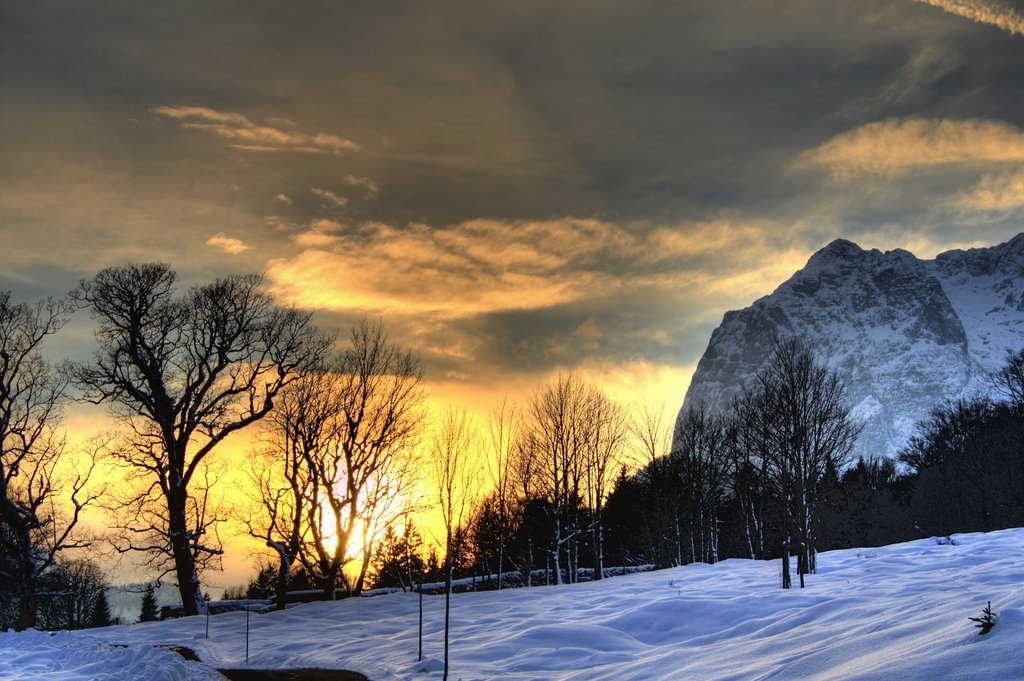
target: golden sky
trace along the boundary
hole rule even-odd
[[[723,314],[771,292],[820,247],[839,236],[876,249],[905,248],[924,258],[949,248],[1001,242],[1021,230],[1024,205],[1024,7],[1020,1],[869,0],[853,3],[732,0],[725,2],[348,2],[90,3],[0,2],[0,285],[22,300],[61,294],[105,265],[158,260],[171,263],[187,285],[231,272],[264,272],[268,290],[282,302],[313,308],[321,326],[343,330],[363,315],[382,318],[395,340],[420,354],[433,399],[482,413],[505,395],[521,399],[558,371],[577,370],[623,401],[662,404],[670,417],[678,410],[694,367]],[[54,357],[88,358],[92,342],[88,317],[80,313],[48,347]],[[70,424],[77,434],[102,426],[104,412],[76,406]],[[228,459],[246,448],[242,441],[228,443]]]

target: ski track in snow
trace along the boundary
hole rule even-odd
[[[780,561],[730,560],[612,578],[595,583],[459,594],[452,598],[451,679],[581,680],[668,679],[1016,679],[1024,675],[1024,528],[984,534],[955,535],[957,545],[940,545],[932,538],[881,548],[840,550],[819,554],[819,574],[808,576],[808,589],[779,589]],[[37,632],[0,634],[0,679],[218,679],[210,667],[327,667],[360,671],[375,681],[440,678],[443,632],[443,596],[424,597],[424,660],[417,663],[417,595],[395,594],[295,606],[286,611],[250,616],[250,660],[245,663],[244,611],[212,616],[207,640],[204,616],[50,636]],[[967,617],[978,616],[989,599],[1000,617],[993,632],[979,637]],[[208,668],[151,645],[182,645],[196,650]]]

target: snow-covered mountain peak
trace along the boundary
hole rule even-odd
[[[722,409],[767,358],[774,337],[800,336],[819,351],[824,361],[848,377],[854,414],[866,421],[857,454],[891,455],[907,442],[915,427],[937,403],[988,389],[988,376],[1004,363],[1007,352],[1024,346],[1024,237],[1023,233],[996,247],[945,252],[932,260],[922,260],[905,250],[867,250],[848,240],[837,239],[815,253],[804,267],[770,294],[742,310],[728,312],[714,333],[693,377],[683,407],[698,400]]]

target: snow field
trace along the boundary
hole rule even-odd
[[[808,576],[808,589],[779,589],[779,561],[728,560],[713,566],[699,564],[581,584],[458,594],[452,600],[451,679],[901,679],[1024,679],[1024,528],[984,534],[955,535],[956,545],[941,545],[931,538],[883,548],[833,551],[819,555],[819,574]],[[134,664],[133,655],[168,673],[164,676],[110,676],[105,678],[203,678],[172,654],[143,644],[174,644],[193,648],[210,667],[332,667],[364,672],[374,681],[440,678],[443,629],[443,596],[424,597],[424,661],[417,662],[417,595],[398,593],[366,598],[302,605],[250,618],[250,660],[245,663],[244,611],[212,616],[210,639],[205,638],[205,617],[58,635],[46,643],[68,670],[50,678],[101,678],[103,651],[122,651],[122,665]],[[33,632],[0,635],[0,678],[27,678],[40,662],[33,650],[50,637]],[[979,637],[968,617],[978,616],[989,599],[1000,617],[991,634]],[[97,660],[89,672],[75,667],[91,656]],[[106,649],[99,641],[131,645],[126,649]]]

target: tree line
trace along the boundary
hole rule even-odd
[[[201,578],[224,554],[217,527],[234,516],[273,556],[256,580],[284,607],[289,589],[312,587],[328,599],[378,586],[411,588],[426,581],[476,578],[480,589],[604,578],[610,566],[646,565],[661,567],[733,557],[783,558],[783,586],[790,587],[790,557],[801,580],[815,571],[818,549],[1020,524],[1022,356],[1019,352],[998,377],[999,399],[980,398],[938,408],[897,462],[848,460],[860,427],[850,419],[845,382],[798,340],[775,341],[769,360],[724,411],[693,404],[668,428],[655,409],[630,410],[575,374],[560,374],[521,403],[501,402],[483,424],[456,410],[429,424],[422,370],[415,356],[391,342],[381,324],[361,320],[341,339],[315,328],[310,313],[274,303],[256,275],[229,276],[179,291],[176,272],[163,264],[110,267],[78,285],[66,300],[27,305],[0,293],[0,572],[3,578],[4,626],[37,627],[48,578],[75,566],[72,556],[99,540],[82,532],[81,515],[96,504],[113,516],[117,531],[107,538],[116,552],[138,554],[153,574],[177,583],[185,615],[203,610]],[[249,460],[249,505],[233,513],[220,502],[215,451],[227,436],[254,426],[259,434]],[[40,347],[77,308],[90,311],[97,343],[91,361],[53,366],[41,358]],[[121,428],[71,451],[61,430],[62,409],[72,399],[105,405]],[[445,536],[434,538],[442,555],[428,552],[411,516],[429,506],[441,511]],[[96,461],[113,463],[124,471],[128,487],[106,488],[95,479]]]

